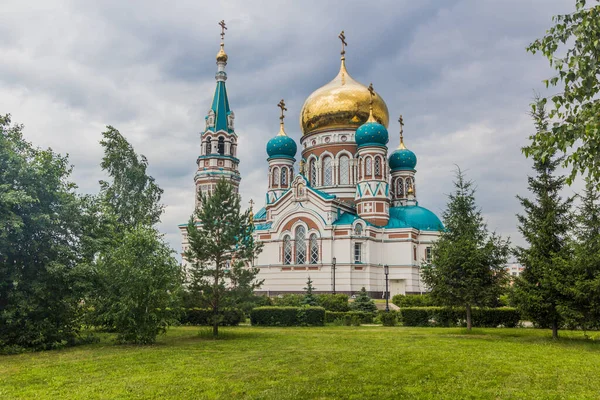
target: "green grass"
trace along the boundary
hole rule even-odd
[[[469,335],[461,328],[331,327],[318,328],[273,328],[239,327],[222,329],[223,339],[213,340],[196,327],[174,328],[155,345],[146,347],[114,345],[106,334],[99,343],[62,350],[0,357],[0,399],[111,399],[115,398],[188,399],[212,398],[235,399],[243,398],[274,399],[317,398],[323,399],[472,398],[507,399],[512,398],[575,399],[600,397],[600,341],[583,340],[580,332],[562,332],[563,339],[553,342],[548,331],[528,329],[476,329]]]

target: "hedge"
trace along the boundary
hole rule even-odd
[[[326,311],[325,316],[325,322],[330,323],[334,322],[336,320],[343,320],[347,317],[350,321],[355,315],[359,319],[361,324],[372,324],[374,319],[375,315],[374,313],[359,311],[338,312],[330,311]]]
[[[411,295],[407,295],[397,294],[392,297],[391,302],[395,305],[401,308],[406,307],[426,307],[435,306],[435,305],[429,294]]]
[[[212,326],[213,311],[210,309],[190,308],[184,310],[180,319],[181,324],[189,325]],[[219,315],[220,319],[219,325],[224,326],[236,326],[245,320],[245,315],[243,311],[239,309],[225,309],[220,311]]]
[[[445,327],[462,326],[466,326],[466,313],[465,309],[459,308],[437,307],[405,307],[400,310],[400,319],[404,326],[440,326]],[[514,308],[507,307],[495,308],[482,308],[472,307],[472,324],[476,327],[516,327],[520,320],[520,313]]]
[[[251,324],[262,326],[323,326],[325,322],[325,309],[321,307],[257,307],[252,310],[250,314]]]

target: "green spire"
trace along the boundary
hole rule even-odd
[[[220,80],[217,76],[217,84],[211,108],[214,113],[214,126],[207,128],[210,130],[216,132],[222,130],[230,133],[234,131],[228,127],[228,117],[231,113],[224,79]]]

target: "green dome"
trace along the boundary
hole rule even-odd
[[[416,166],[417,162],[417,158],[415,154],[411,151],[405,148],[399,148],[390,155],[389,160],[389,165],[392,171],[410,170],[414,170]]]
[[[297,150],[297,146],[294,140],[288,136],[284,134],[278,134],[278,135],[269,140],[267,144],[266,149],[269,158],[291,158],[293,159],[296,154]]]
[[[384,146],[389,142],[388,132],[384,125],[380,124],[375,121],[368,121],[359,127],[356,131],[355,137],[355,141],[359,147],[369,145]]]
[[[386,228],[414,228],[419,230],[432,231],[440,231],[445,228],[439,218],[434,213],[427,209],[416,205],[407,206],[391,207],[389,210],[390,218]]]

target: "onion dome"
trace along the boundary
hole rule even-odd
[[[216,58],[217,62],[224,62],[226,63],[228,59],[228,57],[224,50],[224,44],[225,43],[221,42],[219,51],[217,54]]]
[[[297,151],[297,146],[294,140],[285,134],[284,125],[284,110],[286,110],[284,101],[283,100],[277,105],[281,108],[280,125],[280,130],[278,134],[267,142],[266,150],[269,158],[289,158],[294,159]]]
[[[389,165],[392,172],[396,171],[411,170],[415,170],[417,162],[417,158],[414,152],[406,148],[403,139],[403,127],[402,116],[400,119],[401,124],[400,137],[400,144],[396,150],[390,155],[389,160]]]
[[[306,99],[300,114],[300,122],[303,135],[307,135],[311,133],[335,129],[342,129],[355,130],[368,120],[369,114],[370,93],[366,87],[352,78],[346,69],[344,51],[342,50],[341,64],[339,72],[333,80],[315,91]],[[376,92],[373,101],[373,115],[376,121],[387,128],[389,121],[389,114],[387,106],[383,99]],[[344,45],[345,38],[342,33],[340,37]]]
[[[370,106],[370,111],[368,120],[356,130],[355,141],[359,147],[371,145],[380,146],[385,146],[389,140],[387,128],[376,120],[373,113],[374,107],[374,102],[375,94],[371,83],[368,89],[371,97]]]

